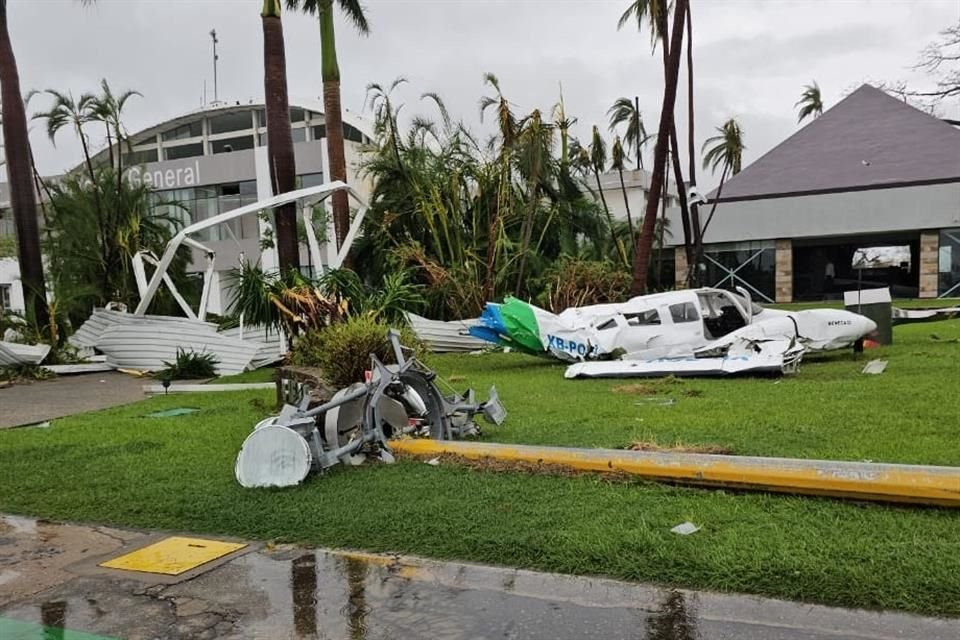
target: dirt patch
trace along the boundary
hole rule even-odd
[[[734,455],[734,451],[731,448],[720,445],[686,445],[682,443],[677,443],[671,446],[664,446],[652,441],[636,441],[625,447],[627,450],[649,452],[688,453],[724,455]]]
[[[647,396],[651,396],[659,394],[661,390],[653,385],[644,383],[635,383],[631,384],[625,384],[612,387],[611,391],[620,394],[627,394]]]
[[[491,457],[472,458],[453,454],[442,454],[438,456],[424,456],[406,453],[396,453],[398,459],[421,460],[425,462],[430,459],[439,458],[440,466],[447,465],[454,465],[484,472],[495,472],[521,473],[533,475],[544,475],[558,477],[595,476],[605,481],[618,482],[636,482],[641,480],[636,476],[617,471],[603,472],[587,471],[578,469],[565,465],[551,463],[501,460]]]

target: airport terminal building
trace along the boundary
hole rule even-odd
[[[960,130],[957,123],[939,119],[865,84],[726,182],[720,195],[713,221],[705,234],[705,285],[726,287],[743,286],[760,302],[834,299],[861,283],[863,287],[890,286],[895,297],[960,297]],[[669,243],[675,245],[677,284],[684,282],[687,267],[680,234],[673,234]]]
[[[180,206],[160,205],[190,224],[272,196],[266,150],[266,117],[263,103],[217,103],[165,121],[130,136],[131,149],[124,162],[130,180],[153,186],[158,202],[176,202]],[[261,255],[261,230],[256,216],[248,216],[197,235],[197,239],[216,251],[216,270],[211,291],[210,312],[221,313],[227,304],[224,273],[238,265],[240,257],[255,261],[262,258],[266,267],[270,265],[271,255]],[[325,127],[321,101],[300,101],[290,107],[291,123],[299,187],[322,184],[329,174]],[[370,142],[372,134],[370,123],[346,110],[343,115],[348,182],[366,198],[370,190],[358,174],[361,146]],[[16,258],[0,258],[0,303],[8,308],[23,309],[23,301]],[[0,221],[0,236],[14,237],[12,219],[6,215]],[[193,270],[201,272],[205,265],[203,256],[194,248]],[[105,148],[94,157],[94,162],[108,162]],[[7,184],[0,185],[0,201],[6,202]],[[304,250],[303,263],[309,266],[309,254]]]

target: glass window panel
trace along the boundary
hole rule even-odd
[[[319,140],[326,137],[325,130],[325,125],[317,125],[312,127],[312,138],[315,140]]]
[[[697,322],[700,318],[696,306],[691,302],[685,302],[669,306],[669,309],[673,322],[678,323]]]
[[[242,194],[256,195],[257,191],[256,181],[249,181],[239,182],[239,193]]]
[[[305,118],[305,111],[301,108],[294,107],[290,109],[290,122],[302,122]]]
[[[156,162],[158,161],[158,152],[156,148],[151,149],[137,150],[131,153],[125,154],[124,159],[124,164],[128,166]]]
[[[210,141],[210,150],[212,154],[226,153],[254,148],[254,140],[253,136],[246,136]]]
[[[344,139],[359,143],[363,142],[364,136],[359,130],[349,124],[343,123]]]
[[[311,174],[305,174],[298,177],[300,188],[303,188],[321,185],[324,181],[322,173],[315,173]]]
[[[267,126],[266,114],[265,109],[257,109],[257,118],[258,126],[263,127]]]
[[[168,141],[198,137],[202,135],[202,121],[198,120],[193,122],[187,123],[161,133],[161,137],[163,141]]]
[[[943,296],[960,297],[960,228],[942,230],[940,234],[938,254],[938,262],[939,288],[938,295]]]
[[[304,142],[306,139],[306,129],[302,127],[296,127],[291,129],[291,136],[294,143],[300,142]]]
[[[706,285],[731,290],[743,285],[754,296],[758,295],[771,302],[775,294],[775,250],[771,242],[744,242],[713,245],[705,248]]]
[[[209,118],[210,133],[214,134],[251,129],[252,127],[252,119],[249,111],[239,111],[241,112],[229,113],[220,115]]]
[[[199,156],[203,156],[203,146],[202,142],[195,143],[168,147],[164,147],[164,155],[166,160],[171,160]]]

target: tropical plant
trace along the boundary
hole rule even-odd
[[[357,273],[349,269],[344,268],[330,271],[320,278],[319,285],[327,294],[347,302],[345,306],[349,315],[366,315],[383,320],[394,325],[406,324],[405,311],[419,312],[425,301],[422,293],[423,285],[411,282],[409,270],[401,270],[385,274],[381,284],[375,287],[365,284]]]
[[[365,315],[352,317],[344,322],[306,333],[297,340],[292,351],[291,360],[295,365],[321,368],[327,381],[335,387],[344,387],[364,380],[364,372],[370,369],[370,354],[376,355],[382,362],[393,363],[395,358],[388,336],[391,325],[384,320]],[[400,330],[402,344],[413,350],[413,357],[422,357],[426,350],[408,327]]]
[[[163,361],[164,368],[156,375],[163,380],[186,380],[207,379],[216,377],[219,360],[214,353],[190,351],[178,347],[174,362]]]
[[[707,139],[703,146],[704,155],[703,160],[703,169],[709,168],[714,173],[721,167],[721,178],[713,204],[701,231],[701,235],[705,234],[714,214],[721,195],[724,184],[728,177],[740,173],[742,164],[742,154],[745,149],[742,130],[735,118],[731,118],[715,130],[719,133]]]
[[[126,178],[117,179],[114,170],[103,166],[96,168],[92,186],[84,175],[73,174],[52,185],[48,229],[48,266],[55,299],[59,301],[60,311],[68,315],[73,326],[78,326],[89,314],[93,307],[114,301],[133,307],[140,298],[132,266],[132,257],[141,251],[160,255],[181,223],[180,207],[174,203],[158,200],[148,185],[133,183]],[[189,259],[189,249],[184,248],[177,255],[168,272],[174,283],[190,298],[193,288],[185,272]],[[155,312],[176,313],[176,307],[166,291],[161,291],[152,307]]]
[[[6,164],[7,180],[10,187],[9,199],[15,222],[21,280],[23,284],[27,312],[37,324],[48,324],[48,319],[45,298],[46,288],[40,244],[37,206],[34,188],[32,164],[25,109],[20,86],[19,75],[10,37],[7,16],[7,0],[0,0],[0,103],[3,109],[2,126]]]
[[[619,178],[628,223],[630,242],[631,247],[635,240],[634,227],[627,193],[623,176],[625,153],[622,145],[620,135],[615,137],[611,152],[611,168],[617,170]]]
[[[635,156],[637,169],[643,169],[642,148],[650,140],[651,136],[647,134],[639,107],[639,98],[632,99],[625,97],[619,97],[607,111],[609,119],[609,128],[612,133],[623,123],[627,124],[623,139],[627,147]]]
[[[343,320],[347,309],[346,303],[326,293],[318,283],[296,271],[264,271],[260,265],[245,261],[237,268],[231,270],[228,276],[231,292],[230,307],[235,315],[240,316],[245,324],[285,332],[287,336],[294,337]]]
[[[360,34],[366,36],[369,32],[369,25],[360,0],[287,0],[287,6],[292,9],[302,8],[303,12],[318,16],[320,25],[322,78],[323,82],[324,114],[331,179],[347,182],[341,106],[340,71],[337,58],[334,23],[334,5],[338,6]],[[337,191],[332,196],[333,219],[338,249],[342,245],[350,225],[349,209],[346,191]]]
[[[537,298],[537,304],[556,313],[572,307],[622,301],[630,292],[630,272],[608,261],[589,261],[567,256],[561,258],[545,272],[541,285],[542,291]]]
[[[815,118],[820,116],[823,111],[823,104],[821,96],[821,90],[815,81],[808,85],[804,85],[804,90],[799,101],[793,106],[800,107],[798,114],[798,124],[808,117],[812,116]]]
[[[54,89],[47,89],[44,93],[53,98],[52,103],[48,110],[36,113],[32,118],[46,120],[47,133],[51,142],[55,144],[57,133],[66,128],[71,128],[80,141],[89,178],[92,183],[96,181],[95,172],[90,151],[89,138],[84,130],[84,126],[98,119],[96,95],[89,93],[82,93],[79,98],[74,98],[72,92],[65,92]]]
[[[593,124],[589,154],[589,165],[595,180],[597,190],[609,225],[611,236],[619,256],[625,266],[629,266],[629,260],[622,242],[619,238],[616,238],[613,230],[615,226],[613,216],[606,201],[599,174],[606,172],[606,144],[601,135],[597,126]]]

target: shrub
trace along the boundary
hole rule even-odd
[[[162,379],[175,380],[203,379],[216,377],[219,361],[214,354],[203,352],[188,351],[178,348],[175,362],[171,363],[164,361],[165,368],[158,373]]]
[[[370,368],[370,353],[374,354],[384,363],[393,363],[395,359],[387,334],[391,325],[370,316],[355,316],[344,322],[306,333],[297,338],[292,353],[292,361],[295,365],[318,367],[322,369],[328,382],[337,387],[344,387],[364,379],[364,372]],[[426,350],[409,328],[401,330],[401,344],[414,350],[414,357],[421,357]]]
[[[630,296],[631,275],[621,267],[616,266],[608,262],[589,261],[572,258],[563,258],[551,269],[546,273],[542,283],[543,291],[537,299],[539,305],[556,313],[568,308],[611,302],[622,302]]]

